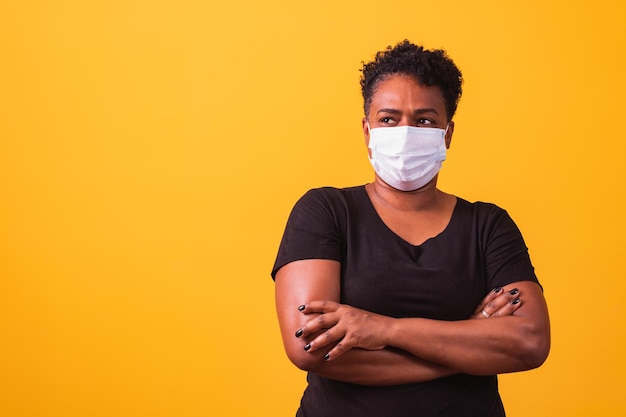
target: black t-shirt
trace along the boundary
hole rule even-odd
[[[284,264],[301,259],[331,259],[341,262],[341,303],[392,317],[420,317],[441,320],[467,320],[484,296],[493,288],[519,281],[537,281],[525,244],[518,228],[505,211],[492,204],[478,202],[474,203],[458,198],[448,226],[438,235],[417,246],[408,243],[388,228],[378,216],[363,186],[340,189],[327,187],[309,191],[296,204],[289,218],[272,272],[272,277]],[[504,412],[497,388],[497,376],[480,377],[461,374],[422,383],[385,387],[369,387],[331,380],[309,372],[308,384],[297,416],[315,417],[448,416],[503,416]]]

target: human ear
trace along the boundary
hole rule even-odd
[[[453,132],[454,132],[454,125],[455,125],[453,121],[451,121],[448,123],[447,132],[446,130],[445,140],[446,148],[449,149],[451,144]]]
[[[369,145],[369,139],[370,131],[367,119],[367,117],[363,117],[362,120],[362,130],[364,135],[366,147],[367,146]]]

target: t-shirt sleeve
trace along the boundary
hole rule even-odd
[[[483,239],[483,248],[485,267],[487,278],[490,288],[501,286],[520,281],[533,281],[539,283],[529,256],[528,249],[521,234],[520,230],[506,211],[495,206],[491,205],[484,228]]]
[[[325,259],[341,261],[342,257],[343,239],[340,230],[340,208],[330,189],[315,189],[307,192],[295,205],[291,212],[280,244],[276,260],[271,273],[272,279],[281,267],[293,261],[307,259]]]

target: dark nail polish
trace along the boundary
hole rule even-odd
[[[303,311],[305,309],[305,305],[300,305],[298,308],[299,311]]]
[[[499,293],[502,289],[502,287],[497,287],[493,289],[494,294],[495,293]]]
[[[311,345],[309,344],[307,344],[304,346],[304,350],[307,351],[311,348]]]
[[[302,329],[298,329],[295,334],[295,336],[299,338],[300,337],[302,336],[303,332],[303,330]]]
[[[511,290],[510,289],[509,294],[514,295],[518,294],[519,292],[520,291],[516,288],[515,288]]]
[[[323,358],[325,359],[323,360],[329,360],[330,358],[330,354],[328,353],[326,353]]]
[[[512,301],[511,302],[512,306],[513,305],[519,304],[521,300],[519,299],[521,298],[517,298]]]

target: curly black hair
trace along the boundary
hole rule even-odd
[[[366,117],[368,117],[372,98],[379,84],[391,76],[400,74],[411,76],[421,84],[428,86],[438,86],[441,90],[444,98],[448,120],[449,122],[456,112],[457,106],[462,93],[462,74],[444,50],[427,50],[421,46],[412,44],[407,39],[393,47],[389,45],[385,51],[379,51],[372,62],[363,63],[362,75],[360,83],[364,102],[364,109]]]

